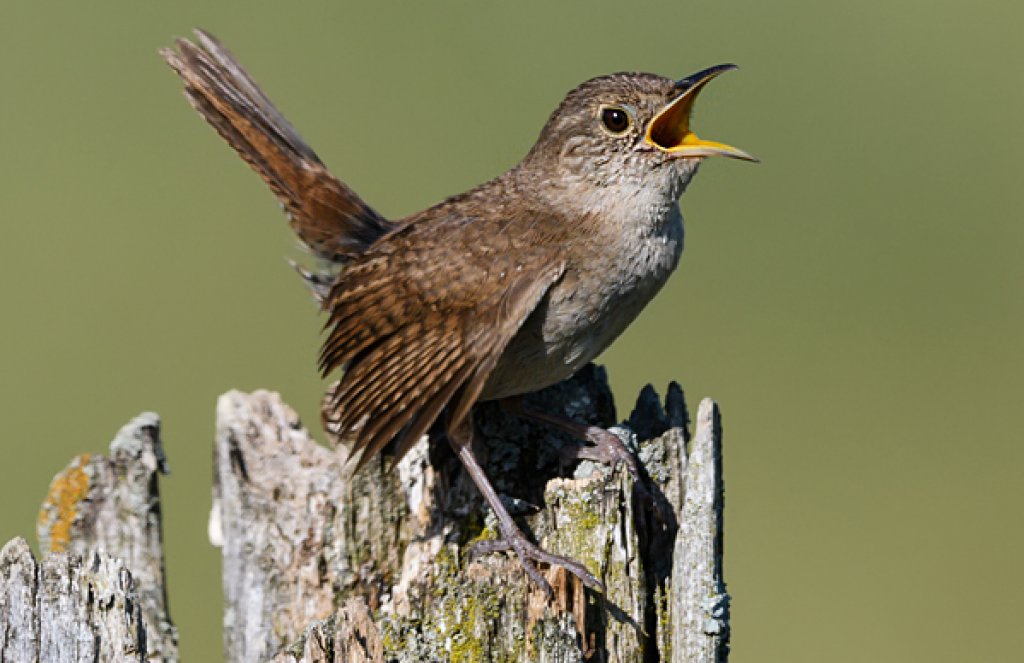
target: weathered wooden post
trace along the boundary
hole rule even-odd
[[[177,633],[168,616],[164,572],[158,475],[167,471],[161,443],[159,416],[144,412],[124,426],[111,442],[109,456],[79,455],[53,479],[39,515],[37,532],[44,559],[36,561],[23,538],[10,541],[0,554],[0,661],[177,661]]]
[[[691,441],[682,390],[671,384],[663,404],[648,386],[621,432],[636,447],[651,486],[638,491],[627,471],[588,463],[564,467],[558,448],[572,442],[491,407],[478,420],[479,443],[491,478],[536,539],[551,551],[581,560],[607,585],[605,594],[593,593],[556,568],[548,573],[557,596],[552,602],[528,583],[518,564],[502,553],[473,558],[473,543],[495,536],[491,515],[445,445],[428,446],[425,439],[390,473],[380,461],[353,478],[347,473],[344,444],[336,450],[317,445],[277,394],[228,392],[217,403],[214,500],[209,529],[212,542],[223,549],[224,656],[227,661],[648,661],[724,662],[728,651],[728,600],[722,578],[721,428],[717,408],[709,399],[700,404]],[[176,660],[176,633],[167,618],[156,477],[164,466],[155,415],[141,415],[118,434],[109,459],[80,457],[55,479],[39,520],[42,549],[55,551],[36,563],[23,540],[14,540],[0,554],[0,626],[7,635],[0,645],[4,660]],[[615,422],[614,407],[602,369],[592,366],[573,379],[535,396],[534,406],[606,426]]]

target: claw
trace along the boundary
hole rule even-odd
[[[546,552],[528,540],[518,527],[484,472],[472,449],[472,419],[464,419],[457,428],[448,427],[448,437],[452,447],[497,518],[502,539],[496,542],[485,541],[477,544],[471,552],[473,556],[488,552],[494,552],[513,549],[527,574],[551,599],[554,595],[551,586],[537,569],[533,562],[559,566],[576,576],[587,586],[599,591],[604,592],[603,584],[581,564],[573,560]]]
[[[537,568],[534,562],[561,567],[578,578],[586,586],[603,593],[605,589],[604,585],[580,563],[569,558],[549,553],[526,539],[519,531],[507,534],[501,539],[477,541],[469,551],[470,559],[477,559],[480,555],[510,551],[515,552],[523,569],[535,584],[543,590],[549,599],[554,599],[553,589]]]
[[[471,547],[469,551],[469,559],[473,561],[484,555],[491,554],[497,552],[503,552],[512,549],[505,539],[486,539],[475,542]]]
[[[651,479],[642,469],[635,456],[627,447],[619,436],[606,429],[591,425],[581,424],[562,417],[537,412],[524,407],[519,399],[507,399],[503,402],[513,413],[539,421],[564,431],[588,444],[563,447],[560,452],[564,460],[588,460],[610,465],[614,473],[621,464],[625,464],[631,475],[636,496],[642,501],[652,506],[654,515],[662,525],[671,521],[670,509],[664,499],[655,494],[651,489]]]

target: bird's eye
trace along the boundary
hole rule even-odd
[[[630,126],[630,117],[626,110],[618,107],[605,107],[601,113],[601,120],[605,128],[613,134],[620,134],[626,131]]]

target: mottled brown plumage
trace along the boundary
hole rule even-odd
[[[668,279],[682,252],[683,229],[677,201],[703,157],[718,154],[748,159],[749,155],[727,145],[699,139],[688,129],[693,100],[709,79],[732,66],[715,67],[678,82],[650,74],[615,74],[590,80],[571,91],[550,117],[533,149],[515,168],[478,187],[395,223],[383,219],[331,174],[233,58],[211,36],[197,32],[198,46],[184,40],[162,54],[184,81],[188,100],[263,178],[283,202],[297,235],[319,256],[339,264],[332,286],[308,274],[329,318],[319,367],[326,374],[343,369],[340,383],[323,410],[333,429],[350,439],[360,467],[392,442],[396,461],[441,416],[454,449],[497,516],[504,539],[488,548],[514,550],[532,579],[550,590],[532,562],[562,565],[592,587],[601,583],[579,564],[547,553],[525,539],[487,480],[472,451],[471,408],[482,400],[511,399],[570,377],[618,336]],[[594,444],[579,451],[579,456],[633,462],[618,439],[606,431],[533,414]]]

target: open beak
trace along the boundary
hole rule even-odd
[[[659,150],[681,157],[725,156],[755,162],[759,162],[757,158],[739,149],[723,143],[702,139],[690,130],[689,123],[696,98],[707,83],[720,74],[738,68],[733,64],[723,64],[706,69],[676,82],[676,88],[682,92],[653,118],[649,124],[645,136],[645,141]]]

